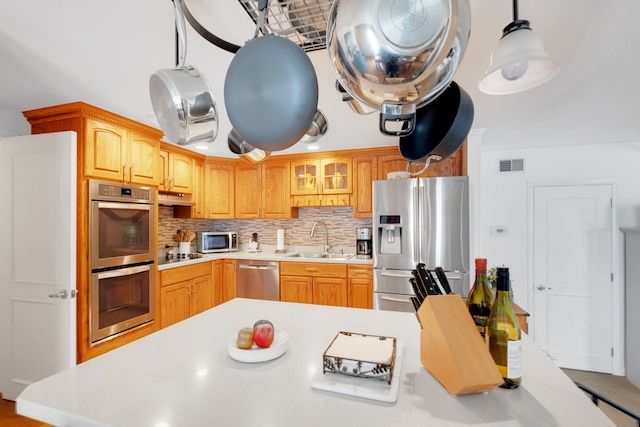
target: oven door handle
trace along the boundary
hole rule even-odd
[[[102,279],[123,276],[130,275],[151,270],[151,265],[149,264],[147,265],[135,266],[115,269],[101,272],[97,273],[98,275],[98,279]]]

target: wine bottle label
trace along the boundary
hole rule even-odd
[[[472,317],[480,333],[483,338],[485,336],[487,320],[488,320],[488,316],[479,315],[473,314]]]
[[[507,378],[511,378],[514,379],[522,377],[522,364],[521,359],[522,351],[521,340],[513,341],[509,340],[507,344]]]

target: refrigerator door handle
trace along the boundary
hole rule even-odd
[[[412,277],[412,275],[409,271],[409,273],[394,273],[383,271],[379,274],[381,274],[381,276],[392,277],[400,278],[404,278],[408,279]]]
[[[412,195],[412,205],[414,209],[413,216],[414,214],[414,218],[418,218],[419,226],[418,230],[417,235],[412,236],[413,244],[413,263],[414,265],[420,262],[421,256],[421,249],[420,245],[421,241],[421,236],[420,236],[422,224],[421,207],[419,202],[420,198],[420,190],[422,187],[418,181],[413,188]]]
[[[398,302],[405,303],[410,302],[410,299],[406,298],[405,299],[401,298],[396,298],[385,296],[381,296],[379,297],[382,301],[383,300],[394,302]]]

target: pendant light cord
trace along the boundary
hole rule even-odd
[[[513,21],[517,21],[518,19],[518,4],[517,0],[513,0]]]

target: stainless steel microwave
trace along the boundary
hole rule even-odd
[[[203,253],[229,252],[238,250],[238,232],[197,232],[197,239],[196,243],[198,252]]]

